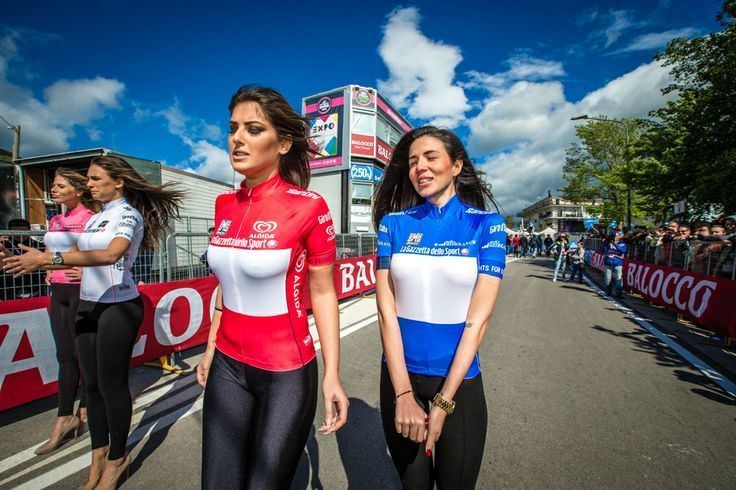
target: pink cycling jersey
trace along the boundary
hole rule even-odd
[[[216,347],[224,354],[246,364],[270,371],[285,371],[302,367],[316,356],[303,299],[303,292],[308,266],[330,265],[335,259],[335,231],[327,205],[319,194],[288,184],[278,175],[253,188],[242,188],[219,196],[216,203],[215,229],[207,254],[208,263],[218,278],[222,289],[223,311],[217,335]]]
[[[76,244],[88,221],[95,213],[80,203],[79,205],[72,210],[52,217],[49,223],[49,228],[44,237],[44,243],[48,251],[53,252],[68,252]],[[77,283],[80,281],[71,281],[66,275],[64,270],[53,270],[51,273],[51,281],[55,283]]]

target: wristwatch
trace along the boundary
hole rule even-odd
[[[447,412],[448,415],[452,414],[455,408],[455,401],[449,401],[443,398],[443,392],[439,392],[435,395],[432,404]]]
[[[63,256],[62,258],[61,252],[57,251],[53,254],[52,260],[52,264],[57,265],[63,265],[64,263]]]

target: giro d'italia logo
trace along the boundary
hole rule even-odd
[[[318,111],[320,114],[324,114],[328,112],[331,108],[331,101],[329,97],[322,97],[318,102],[317,107]]]
[[[364,107],[370,105],[372,99],[371,94],[369,90],[364,88],[361,88],[356,90],[354,98],[355,102],[359,105]]]

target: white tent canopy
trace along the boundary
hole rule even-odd
[[[538,234],[547,236],[546,235],[554,236],[557,232],[557,231],[550,227],[545,228],[545,229],[535,233],[537,233]]]
[[[519,233],[519,231],[514,230],[510,228],[507,228],[506,231],[508,235],[518,235]]]

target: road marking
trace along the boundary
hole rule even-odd
[[[200,411],[203,405],[203,399],[200,395],[202,390],[196,383],[196,375],[192,373],[173,383],[158,388],[136,399],[134,405],[134,410],[152,403],[147,409],[134,415],[132,424],[140,424],[132,430],[128,439],[128,447],[156,432],[171,426],[180,420]],[[88,466],[91,457],[86,453],[14,488],[23,489],[32,489],[45,488],[53,485]],[[55,454],[1,481],[0,486],[5,485],[75,452],[88,443],[88,435],[77,441],[69,444]],[[34,451],[42,442],[0,462],[0,473],[3,473],[35,457]],[[378,321],[376,313],[348,325],[340,330],[340,339]],[[194,402],[189,406],[184,406],[159,418],[152,419],[156,415],[181,403]],[[172,391],[181,391],[170,398],[164,397]],[[321,350],[320,342],[315,341],[315,350]]]
[[[736,399],[736,385],[717,371],[704,361],[656,328],[652,323],[636,314],[633,310],[615,300],[615,299],[608,295],[586,276],[584,276],[585,282],[607,300],[612,303],[620,310],[642,327],[656,337],[699,371],[714,382],[728,394],[732,397]]]

